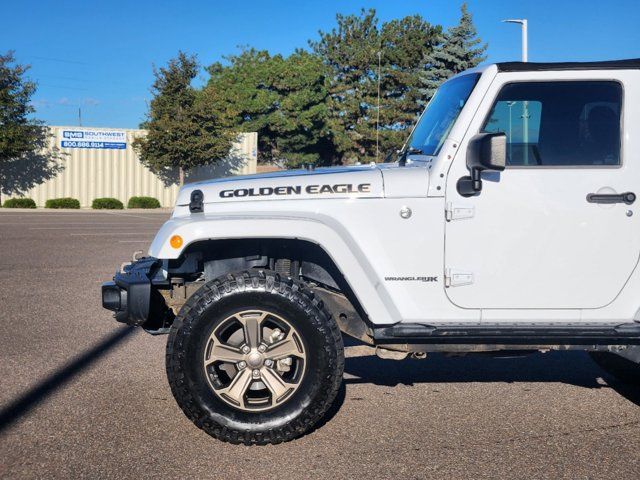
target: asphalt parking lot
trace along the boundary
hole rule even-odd
[[[165,336],[156,337],[117,324],[100,305],[100,284],[135,250],[146,250],[157,228],[168,218],[168,212],[29,212],[0,210],[0,476],[4,478],[298,478],[640,478],[640,389],[618,384],[581,353],[553,353],[510,359],[475,357],[396,361],[377,359],[368,348],[348,346],[344,386],[335,409],[319,429],[292,443],[262,447],[233,446],[216,441],[193,426],[176,406],[164,375]]]

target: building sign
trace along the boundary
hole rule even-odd
[[[78,148],[101,149],[126,149],[126,132],[114,130],[100,130],[82,129],[78,128],[73,130],[62,130],[61,135],[61,141],[60,146],[63,148]]]

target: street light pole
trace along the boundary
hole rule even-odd
[[[527,19],[506,19],[502,21],[505,23],[513,23],[521,25],[522,39],[522,61],[527,63],[528,59],[528,23]]]
[[[511,162],[513,158],[512,153],[512,141],[513,137],[512,130],[512,107],[517,103],[514,101],[508,101],[507,103],[509,110],[509,130],[508,143],[509,141],[508,156],[508,157]]]
[[[523,163],[528,166],[529,160],[529,144],[528,146],[529,134],[528,130],[529,124],[529,120],[528,103],[525,99],[523,102],[522,128],[523,148]],[[528,62],[528,23],[527,19],[504,19],[503,23],[513,23],[521,25],[522,43],[522,62]]]
[[[522,26],[521,30],[522,36],[522,62],[528,62],[528,23],[527,19],[522,19]]]
[[[380,111],[381,75],[381,51],[377,52],[378,57],[377,92],[377,98],[376,121],[376,162],[380,161],[379,160],[379,133]]]

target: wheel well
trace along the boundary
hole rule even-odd
[[[256,268],[272,270],[282,275],[307,282],[312,289],[325,292],[344,296],[361,320],[370,326],[370,322],[361,304],[342,273],[331,257],[319,244],[299,239],[261,238],[257,239],[230,239],[202,241],[189,245],[178,259],[169,261],[168,272],[171,276],[183,277],[187,282],[200,278],[208,281],[230,273]]]

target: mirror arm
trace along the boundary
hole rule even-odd
[[[482,189],[482,185],[481,172],[484,171],[482,167],[477,166],[470,169],[471,176],[464,176],[459,179],[456,186],[458,192],[461,196],[465,197],[469,197],[474,196],[479,194]]]
[[[482,184],[481,173],[483,169],[479,167],[473,167],[471,170],[472,188],[474,192],[480,192],[482,189]]]

